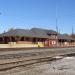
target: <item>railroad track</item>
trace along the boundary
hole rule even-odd
[[[60,56],[73,55],[71,54],[75,55],[75,48],[74,47],[72,48],[53,48],[51,49],[47,48],[43,49],[45,48],[42,49],[42,48],[38,50],[39,49],[27,50],[26,50],[20,53],[19,51],[19,54],[17,50],[16,49],[17,53],[15,54],[11,54],[10,52],[10,55],[8,50],[8,54],[4,55],[6,54],[2,55],[0,55],[0,71],[4,71],[12,69],[17,67],[30,65],[38,63],[50,61],[55,60],[54,56],[55,57],[56,56]],[[26,53],[31,53],[29,55],[31,56],[25,56]],[[5,52],[4,50],[3,52]],[[3,55],[3,59],[2,57]],[[7,58],[8,57],[10,58]]]
[[[27,60],[20,61],[8,63],[2,64],[0,64],[0,71],[4,71],[14,69],[12,68],[22,67],[23,65],[23,67],[34,64],[43,62],[54,61],[64,58],[66,56],[70,56],[75,55],[75,54],[70,55],[72,54],[69,54],[65,55],[60,55],[60,58],[50,57],[40,58]]]
[[[15,62],[8,63],[2,64],[0,64],[0,71],[4,71],[12,69],[18,67],[30,65],[38,63],[50,61],[55,60],[55,58],[47,57],[43,58],[41,58],[28,60]]]

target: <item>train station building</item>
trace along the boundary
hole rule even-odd
[[[75,39],[74,39],[67,35],[64,35],[60,34],[53,30],[50,30],[38,28],[33,28],[29,30],[27,29],[16,29],[10,30],[1,34],[0,35],[0,47],[6,47],[4,48],[9,47],[13,47],[11,48],[16,47],[14,48],[19,47],[50,47],[61,46],[59,47],[68,46],[74,46],[75,44]]]

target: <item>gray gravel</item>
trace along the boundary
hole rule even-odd
[[[59,60],[46,62],[42,63],[34,64],[35,65],[25,66],[19,67],[6,71],[4,71],[0,72],[0,75],[75,75],[75,57],[66,57],[64,58]]]

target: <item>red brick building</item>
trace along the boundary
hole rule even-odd
[[[1,34],[0,37],[0,44],[7,44],[11,43],[22,44],[28,44],[26,45],[31,44],[37,44],[39,46],[43,45],[43,47],[49,47],[56,46],[58,43],[58,46],[62,46],[64,43],[68,42],[70,45],[70,43],[74,43],[75,41],[75,39],[71,38],[72,37],[62,35],[57,33],[56,31],[52,30],[43,29],[37,28],[33,28],[29,30],[21,29],[14,29]]]

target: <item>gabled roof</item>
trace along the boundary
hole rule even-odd
[[[49,34],[57,34],[57,32],[52,30],[48,30],[39,28],[33,28],[29,30],[23,29],[14,29],[1,34],[0,35],[1,36],[20,36],[31,37],[42,38],[55,39],[57,39],[53,37],[48,35]],[[75,39],[74,39],[67,35],[58,34],[57,38],[58,36],[58,40],[59,39],[65,40],[63,39],[68,40],[75,40]]]
[[[45,32],[41,30],[39,30],[35,29],[37,30],[33,29],[29,30],[23,29],[14,29],[12,30],[11,30],[1,34],[0,36],[21,36],[30,37],[43,38],[49,38],[48,34],[47,36]]]
[[[14,29],[1,34],[0,36],[19,36],[32,37],[40,38],[44,38],[55,39],[52,37],[47,35],[50,34],[54,33],[52,34],[56,33],[56,32],[52,30],[48,30],[39,28],[33,28],[29,30],[23,29]]]

